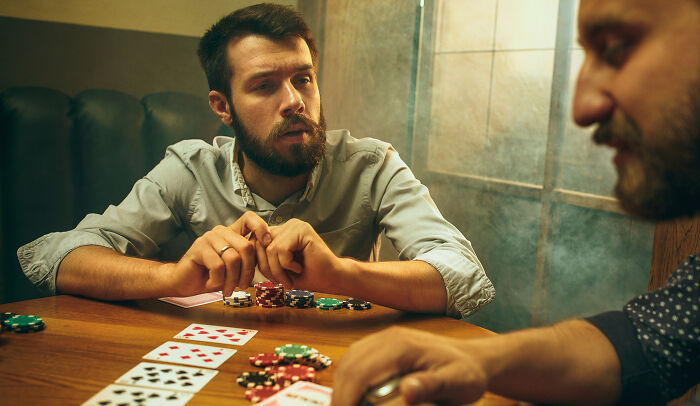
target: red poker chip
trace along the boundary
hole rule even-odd
[[[273,366],[268,366],[264,368],[264,370],[267,374],[271,375],[275,375],[275,376],[280,372],[280,368],[286,366],[284,365],[271,365]],[[284,364],[284,360],[280,361]]]
[[[264,282],[259,282],[254,285],[257,291],[258,290],[262,290],[279,289],[284,289],[284,287],[282,284],[278,284],[268,281],[262,281]]]
[[[299,381],[306,381],[313,382],[315,377],[315,370],[313,367],[296,364],[285,366],[278,366],[276,375],[278,383],[283,383],[285,387],[289,384]]]
[[[260,367],[266,367],[271,366],[278,365],[283,358],[278,355],[273,353],[261,353],[256,355],[249,357],[249,360],[252,365]]]
[[[280,391],[281,387],[278,385],[272,385],[274,386],[258,387],[249,389],[245,391],[245,395],[246,399],[255,402],[259,402],[270,397]]]

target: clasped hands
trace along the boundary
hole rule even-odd
[[[171,274],[172,288],[176,296],[188,296],[200,293],[221,290],[228,296],[237,288],[245,289],[249,286],[254,276],[256,266],[265,277],[274,282],[282,283],[286,289],[294,288],[324,291],[328,280],[326,272],[341,269],[342,261],[327,246],[310,224],[297,219],[292,219],[280,226],[270,226],[257,214],[249,211],[245,213],[235,222],[228,226],[219,225],[197,238],[181,259],[177,263],[164,265]]]

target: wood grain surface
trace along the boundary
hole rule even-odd
[[[487,336],[495,333],[462,321],[440,316],[410,314],[375,305],[368,311],[302,309],[249,307],[233,308],[218,302],[187,309],[155,300],[108,302],[63,295],[0,305],[0,312],[10,311],[15,313],[40,315],[46,323],[46,330],[24,334],[5,331],[0,335],[0,404],[31,405],[76,405],[85,401],[143,360],[142,356],[168,340],[181,341],[172,337],[192,323],[210,324],[259,330],[257,334],[244,346],[226,346],[238,351],[218,368],[219,374],[193,397],[188,405],[245,405],[244,389],[235,383],[235,379],[241,372],[257,370],[248,363],[248,357],[257,353],[273,351],[275,347],[288,343],[307,344],[338,361],[353,341],[392,325],[400,325],[451,337],[472,338]],[[488,394],[475,404],[482,406],[513,405],[518,403]],[[332,387],[334,370],[332,366],[317,373],[317,383]]]

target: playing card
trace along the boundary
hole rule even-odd
[[[299,381],[261,402],[257,403],[258,406],[326,406],[330,405],[332,390],[331,388],[316,384],[311,382]]]
[[[217,368],[237,351],[236,350],[198,344],[191,344],[178,342],[168,341],[142,357],[145,359],[210,368]]]
[[[158,406],[162,405],[175,406],[183,406],[195,395],[192,393],[163,390],[112,384],[104,388],[99,392],[83,404],[83,406],[102,406],[106,405],[143,406]]]
[[[175,365],[147,362],[142,362],[114,382],[114,383],[141,386],[178,391],[197,392],[211,380],[218,372],[216,370],[186,367]]]
[[[257,332],[257,330],[244,329],[224,326],[220,326],[200,324],[192,324],[176,335],[174,338],[181,339],[202,341],[223,344],[243,345],[249,341]]]
[[[160,298],[159,300],[179,306],[185,308],[189,308],[200,305],[211,303],[217,301],[221,301],[223,297],[221,292],[209,292],[187,297],[168,297]]]

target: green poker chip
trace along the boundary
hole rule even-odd
[[[43,320],[41,317],[33,315],[15,315],[3,321],[3,323],[5,326],[13,329],[32,328],[36,326],[43,326],[44,324]]]
[[[32,315],[15,315],[3,320],[3,326],[8,329],[18,333],[33,332],[42,330],[45,328],[45,324],[42,318],[38,316]]]
[[[274,353],[282,357],[286,360],[291,360],[304,358],[309,358],[313,354],[318,352],[317,350],[311,347],[305,345],[299,344],[286,344],[276,348]]]
[[[318,298],[315,303],[315,307],[324,310],[337,310],[343,308],[343,301],[338,299],[332,298]]]

